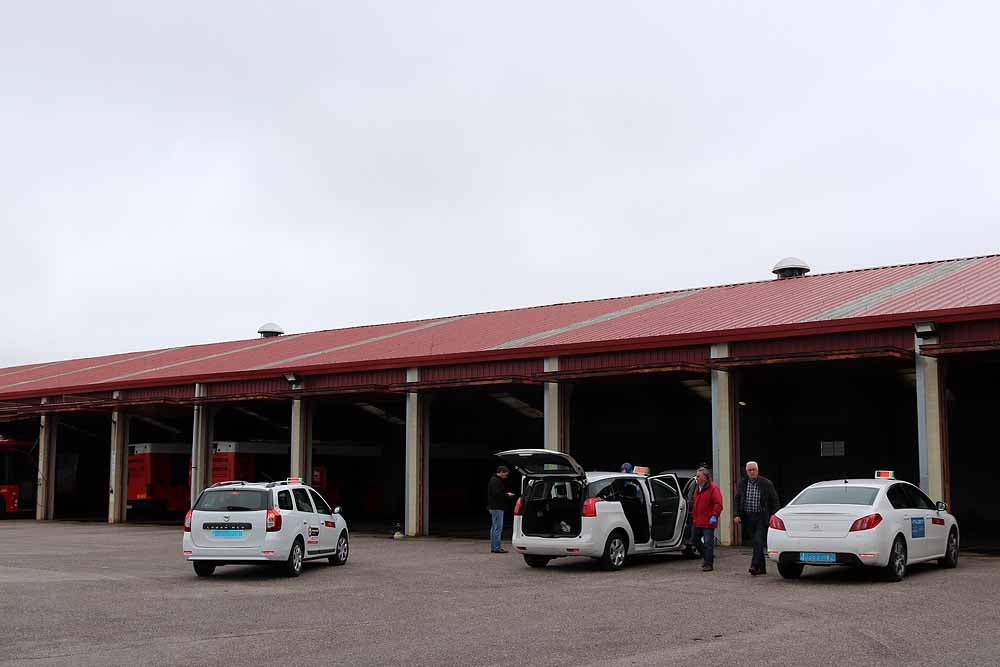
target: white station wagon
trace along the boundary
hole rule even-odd
[[[523,475],[523,488],[514,510],[513,547],[530,567],[543,567],[554,558],[581,556],[599,559],[602,567],[609,570],[621,569],[631,555],[692,551],[684,538],[689,509],[676,475],[671,473],[648,477],[644,475],[607,472],[585,472],[573,458],[566,454],[544,449],[522,449],[502,452],[496,455]]]
[[[210,577],[218,566],[232,564],[281,564],[289,576],[297,576],[301,573],[304,561],[327,558],[332,565],[345,565],[349,555],[349,532],[340,507],[331,508],[318,492],[293,478],[283,482],[253,483],[241,481],[220,482],[203,491],[185,518],[182,546],[184,557],[191,562],[198,577]]]
[[[904,578],[908,564],[937,560],[943,567],[956,568],[959,557],[959,527],[944,502],[933,503],[916,485],[892,478],[891,471],[878,471],[876,479],[847,479],[819,482],[806,488],[771,518],[767,539],[769,559],[778,563],[779,574],[793,580],[801,575],[805,565],[826,566],[839,565],[880,567],[889,579],[898,581]]]

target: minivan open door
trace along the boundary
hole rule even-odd
[[[670,545],[678,542],[683,538],[685,521],[687,517],[688,505],[682,494],[677,478],[674,474],[663,474],[649,478],[648,482],[652,491],[652,522],[651,531],[654,544],[658,547]]]
[[[501,452],[496,455],[508,465],[516,469],[522,475],[526,477],[533,477],[554,475],[585,479],[585,472],[573,458],[566,454],[555,451],[543,449],[520,449]]]

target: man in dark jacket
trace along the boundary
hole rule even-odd
[[[766,573],[764,549],[768,527],[771,517],[779,508],[779,498],[773,483],[765,477],[759,475],[759,467],[756,462],[751,461],[746,464],[746,477],[741,480],[736,493],[734,521],[738,524],[745,523],[752,537],[753,553],[749,573],[754,576]]]
[[[504,466],[499,466],[495,475],[491,477],[488,486],[488,507],[491,517],[491,553],[506,553],[501,544],[501,537],[505,510],[508,498],[515,495],[507,490],[505,482],[509,475],[509,469]]]
[[[693,496],[692,521],[693,526],[692,535],[693,542],[698,546],[703,556],[702,571],[714,571],[714,550],[715,530],[718,525],[718,519],[723,509],[723,504],[721,491],[717,485],[710,480],[709,472],[706,468],[702,467],[696,471],[696,486]]]

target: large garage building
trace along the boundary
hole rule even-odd
[[[812,275],[795,259],[778,263],[775,278],[758,282],[282,336],[276,327],[264,327],[260,338],[0,369],[0,485],[20,495],[16,510],[39,519],[88,518],[114,522],[183,516],[193,496],[214,480],[307,477],[360,526],[391,530],[397,521],[409,536],[485,528],[485,482],[497,464],[494,452],[517,447],[540,447],[569,452],[587,469],[617,469],[625,460],[657,470],[709,464],[729,501],[745,460],[756,459],[786,502],[809,482],[843,476],[867,477],[884,468],[919,484],[932,498],[948,500],[963,526],[965,542],[997,533],[1000,500],[988,488],[1000,458],[993,420],[1000,411],[1000,255]],[[728,512],[720,522],[722,543],[738,540]]]

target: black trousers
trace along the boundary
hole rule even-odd
[[[762,512],[757,513],[750,513],[744,514],[744,521],[752,540],[753,553],[752,558],[751,567],[759,571],[764,571],[766,568],[766,563],[764,551],[769,521],[769,516]]]

